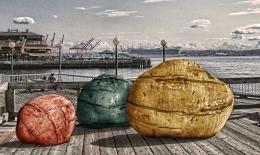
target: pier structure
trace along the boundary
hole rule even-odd
[[[260,96],[260,77],[248,78],[222,78],[220,79],[228,84],[236,97],[233,112],[223,128],[217,135],[211,138],[203,139],[164,138],[160,137],[148,137],[140,135],[132,127],[121,127],[98,129],[83,128],[83,127],[76,125],[70,140],[64,144],[52,146],[43,146],[23,143],[19,141],[15,135],[15,129],[17,112],[21,106],[30,100],[38,96],[45,94],[54,93],[62,95],[66,97],[72,101],[75,107],[77,106],[77,97],[80,91],[93,77],[83,76],[78,77],[75,75],[61,75],[65,78],[63,82],[43,82],[35,81],[28,83],[22,81],[18,82],[7,82],[2,79],[0,87],[0,92],[1,98],[0,102],[1,108],[0,130],[1,134],[0,141],[0,154],[44,154],[48,155],[65,154],[74,154],[79,155],[84,154],[113,154],[117,155],[134,154],[196,154],[200,155],[213,154],[236,154],[240,155],[247,154],[260,154],[260,106],[259,102]],[[26,93],[25,89],[32,89],[33,93]],[[41,75],[34,75],[37,79]],[[46,89],[42,93],[40,89]],[[29,74],[23,77],[29,77]]]
[[[88,59],[90,60],[70,60],[62,61],[61,64],[63,69],[75,69],[94,68],[115,68],[115,60],[111,59],[107,60],[108,59],[92,59],[94,60]],[[23,69],[55,69],[59,68],[59,61],[57,60],[53,60],[49,61],[15,61],[13,62],[13,66],[14,70]],[[151,60],[147,58],[141,58],[137,59],[119,59],[118,62],[118,67],[121,68],[149,68],[153,65],[151,65]],[[0,61],[0,69],[5,70],[9,70],[11,65],[9,61]]]

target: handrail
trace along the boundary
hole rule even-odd
[[[28,82],[28,80],[36,80],[43,79],[44,75],[47,79],[50,74],[51,73],[46,73],[42,74],[31,74],[13,75],[1,75],[0,78],[0,83],[11,82],[19,83]],[[72,74],[67,74],[61,73],[63,74],[57,74],[53,75],[58,77],[61,76],[61,80],[65,82],[85,81],[88,81],[94,78],[93,76],[76,75]]]
[[[228,84],[234,84],[249,83],[260,83],[260,77],[241,77],[237,78],[221,78],[219,79]]]
[[[62,73],[57,75],[71,76],[81,77],[88,78],[96,78],[93,76],[87,76],[81,75],[67,74]]]

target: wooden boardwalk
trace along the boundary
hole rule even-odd
[[[51,146],[41,146],[30,144],[21,143],[15,136],[15,128],[16,122],[7,122],[0,126],[0,154],[6,155],[10,154],[41,155],[64,155],[62,154],[72,155],[85,154],[83,155],[98,154],[120,155],[131,154],[139,154],[143,155],[156,154],[160,155],[169,154],[176,154],[180,155],[185,154],[196,154],[200,155],[207,154],[216,154],[220,155],[229,154],[233,154],[260,155],[260,123],[259,125],[260,116],[258,112],[260,113],[259,100],[236,100],[236,105],[242,105],[241,107],[235,109],[225,126],[215,137],[207,139],[194,139],[172,138],[158,138],[146,137],[139,135],[132,127],[124,128],[89,129],[78,126],[75,127],[73,134],[68,142],[61,145]],[[244,104],[254,105],[258,105],[258,107],[249,109],[243,109]],[[20,95],[21,99],[25,98]]]
[[[37,145],[21,143],[15,136],[15,122],[8,122],[1,126],[0,129],[1,136],[0,137],[0,154],[6,155],[11,154],[40,155],[61,155],[65,154],[70,155],[78,155],[82,154],[86,155],[95,154],[123,155],[130,154],[156,154],[160,155],[169,154],[197,154],[201,155],[206,154],[232,154],[260,155],[260,128],[257,124],[257,121],[246,118],[241,118],[237,119],[235,117],[230,119],[218,135],[209,139],[193,139],[171,138],[159,138],[145,137],[140,135],[132,128],[117,128],[95,129],[91,129],[83,128],[78,126],[75,128],[72,136],[68,142],[61,145],[51,146],[37,146]]]

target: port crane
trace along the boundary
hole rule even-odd
[[[76,52],[76,56],[79,58],[83,58],[84,54],[85,54],[89,51],[91,51],[102,41],[100,40],[95,42],[95,40],[93,37],[89,39],[89,40],[81,42],[77,44],[70,48],[68,49],[71,50],[75,50]]]

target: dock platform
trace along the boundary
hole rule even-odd
[[[235,108],[225,126],[215,137],[206,139],[194,139],[172,138],[159,138],[145,137],[140,135],[132,127],[116,128],[94,129],[83,128],[77,125],[74,130],[73,134],[68,142],[60,145],[50,146],[41,146],[30,144],[22,143],[15,137],[15,128],[16,122],[7,122],[0,126],[0,154],[6,155],[11,154],[28,154],[32,155],[36,154],[47,155],[61,155],[65,154],[72,155],[89,155],[93,154],[110,155],[143,154],[147,155],[154,154],[158,155],[177,154],[196,154],[200,155],[209,154],[230,154],[234,155],[239,154],[244,154],[249,155],[253,154],[258,155],[260,154],[260,116],[260,100],[246,99],[235,99]],[[33,90],[33,93],[26,93],[22,91],[16,92],[17,97],[16,104],[18,108],[29,100],[39,95],[53,93],[61,94],[65,93],[72,102],[76,105],[76,91],[72,90],[64,90],[48,91],[42,92]],[[252,106],[253,104],[254,108],[246,109],[245,106]]]
[[[95,68],[115,68],[115,60],[109,60],[102,59],[98,60],[70,60],[62,61],[61,65],[63,69],[76,69]],[[49,61],[45,60],[47,61],[14,61],[14,69],[55,69],[59,68],[59,62],[57,61]],[[118,63],[118,68],[148,68],[152,67],[150,59],[138,59],[120,60],[119,58]],[[10,69],[10,65],[11,65],[9,61],[0,61],[0,69]]]

